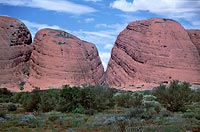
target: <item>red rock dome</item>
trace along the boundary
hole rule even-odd
[[[177,79],[183,81],[187,81],[191,83],[200,83],[200,56],[196,47],[192,42],[186,30],[177,22],[173,20],[169,19],[163,19],[153,18],[153,19],[138,21],[130,23],[128,25],[119,35],[112,50],[111,57],[107,68],[106,75],[106,84],[110,86],[122,88],[130,88],[130,86],[139,85],[143,85],[152,83],[154,84],[158,84],[162,82],[168,82],[173,79]]]
[[[76,37],[66,32],[58,30],[48,29],[43,29],[38,31],[34,39],[33,45],[34,49],[31,56],[30,65],[30,77],[25,87],[25,88],[30,89],[36,87],[40,87],[41,89],[45,89],[49,87],[59,87],[65,84],[73,86],[88,85],[98,85],[103,82],[103,78],[104,70],[96,47],[94,44],[84,41],[83,41]]]
[[[0,87],[5,87],[13,91],[19,91],[19,83],[26,81],[26,80],[28,76],[28,64],[32,49],[31,49],[30,45],[32,42],[31,35],[29,31],[25,25],[20,21],[14,18],[12,18],[4,16],[0,16]]]

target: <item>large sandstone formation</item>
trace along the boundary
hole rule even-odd
[[[200,30],[187,30],[188,33],[191,39],[191,40],[193,43],[197,48],[199,52],[200,55]]]
[[[81,40],[78,38],[66,32],[58,30],[48,29],[43,29],[38,31],[35,36],[33,45],[34,49],[31,56],[30,65],[30,77],[28,81],[25,86],[25,88],[29,88],[40,87],[41,89],[45,89],[49,87],[58,87],[62,85],[67,84],[72,86],[87,85],[98,85],[102,83],[103,79],[104,70],[95,45]]]
[[[159,19],[155,18],[153,19],[145,20],[129,23],[125,30],[122,31],[119,35],[112,50],[111,56],[106,73],[106,84],[110,86],[130,89],[135,86],[144,86],[150,83],[154,84],[158,84],[162,82],[168,82],[173,79],[177,79],[183,81],[187,81],[193,83],[200,83],[200,56],[196,47],[192,42],[187,32],[180,24],[173,20],[167,19]]]
[[[26,80],[28,73],[28,63],[31,53],[31,49],[29,45],[32,43],[31,35],[29,31],[25,25],[23,23],[16,19],[8,17],[2,16],[0,16],[0,87],[5,87],[13,91],[18,91],[19,89],[19,84],[22,82],[26,81]]]

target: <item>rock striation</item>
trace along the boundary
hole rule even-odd
[[[200,30],[187,30],[188,33],[191,39],[191,40],[195,46],[196,46],[198,51],[199,51],[199,55],[200,53]]]
[[[18,91],[19,89],[19,83],[26,81],[28,73],[28,66],[29,60],[32,50],[33,49],[29,46],[32,42],[31,34],[30,33],[26,26],[20,21],[14,18],[12,18],[4,16],[0,16],[0,87],[5,87],[13,91]]]
[[[76,37],[66,32],[58,30],[48,29],[40,29],[36,34],[34,40],[33,46],[34,48],[30,60],[30,77],[27,82],[25,86],[28,90],[35,87],[40,87],[41,89],[45,89],[49,87],[59,87],[66,84],[71,86],[90,85],[100,85],[103,81],[104,69],[101,61],[96,47],[94,44],[84,41],[83,41]]]
[[[185,29],[177,22],[173,20],[169,19],[152,18],[152,19],[133,22],[129,23],[128,25],[119,35],[112,50],[111,56],[106,72],[106,84],[109,86],[123,88],[128,89],[135,85],[144,86],[147,84],[158,84],[162,82],[166,83],[173,79],[177,79],[183,81],[187,81],[191,83],[200,83],[200,56],[198,52],[197,47],[193,43],[198,44],[196,43],[200,41],[194,37],[191,42],[190,37]]]

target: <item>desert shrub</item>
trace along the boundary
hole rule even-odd
[[[24,83],[23,81],[19,83],[19,86],[21,91],[24,90],[25,81]]]
[[[81,107],[81,106],[86,109],[88,109],[93,108],[95,101],[94,103],[95,97],[94,93],[92,93],[91,89],[87,88],[82,88],[79,95],[80,99],[80,103],[79,107]]]
[[[83,106],[79,105],[79,106],[75,108],[72,112],[75,113],[85,114],[86,112],[86,110]]]
[[[197,120],[200,120],[200,113],[195,113],[195,115],[194,115]]]
[[[6,112],[4,110],[0,110],[0,117],[5,118],[6,116]]]
[[[191,112],[187,112],[182,114],[184,115],[181,117],[187,118],[191,118],[195,117],[195,113]]]
[[[10,91],[6,88],[0,88],[0,95],[7,95],[12,96],[12,92]]]
[[[164,117],[168,117],[172,115],[173,114],[169,111],[165,110],[161,110],[160,113],[161,116]]]
[[[143,98],[142,103],[142,107],[145,109],[147,109],[147,111],[151,111],[153,115],[154,112],[155,113],[159,113],[161,111],[162,107],[160,103],[156,101],[156,97],[152,95],[144,95]]]
[[[150,109],[148,109],[148,110],[141,107],[137,107],[135,108],[131,108],[127,115],[129,118],[134,118],[132,117],[136,118],[143,119],[147,120],[152,118],[154,115],[154,110]]]
[[[191,89],[188,87],[190,86],[189,83],[185,82],[182,82],[175,80],[171,82],[170,82],[169,86],[163,85],[157,86],[159,87],[154,88],[153,93],[153,94],[156,98],[157,101],[161,103],[164,107],[173,112],[181,111],[185,111],[186,109],[186,105],[190,104],[191,102]]]
[[[136,107],[134,108],[135,107],[131,108],[129,112],[128,111],[127,116],[130,118],[134,118],[132,117],[137,118],[148,120],[155,116],[156,115],[157,115],[156,111],[155,111],[154,107],[149,108],[147,109],[143,107]]]
[[[69,111],[67,112],[71,112],[78,109],[79,107],[79,110],[82,106],[85,109],[89,109],[93,107],[94,105],[95,96],[94,95],[91,91],[91,90],[87,88],[71,87],[64,85],[61,91],[60,92],[59,101],[58,110],[62,112]]]
[[[133,107],[140,107],[142,105],[143,97],[143,93],[139,92],[134,92],[132,95],[132,103]]]
[[[49,112],[47,111],[55,110],[58,102],[59,96],[59,90],[54,89],[50,89],[45,91],[40,91],[38,87],[31,92],[23,92],[15,93],[12,97],[11,99],[13,103],[18,103],[22,104],[26,111],[36,111],[40,110],[44,112]]]
[[[143,98],[144,101],[152,101],[156,100],[156,97],[152,95],[144,95]]]
[[[113,98],[116,104],[119,106],[128,108],[133,107],[140,107],[142,103],[143,98],[143,94],[140,92],[133,92],[135,93],[130,92],[126,92],[122,91],[124,92],[118,92],[115,94],[114,94]]]
[[[194,117],[199,120],[200,120],[200,102],[194,102],[189,105],[187,107],[186,116],[187,114],[188,113],[194,113]],[[184,114],[185,114],[185,113],[184,112]]]
[[[0,88],[0,103],[4,103],[9,102],[11,97],[12,97],[13,93],[7,89],[5,88]]]
[[[160,103],[156,101],[156,97],[152,95],[142,95],[144,94],[140,92],[136,92],[131,96],[135,97],[132,99],[132,104],[133,104],[131,109],[130,110],[128,114],[128,116],[132,118],[132,117],[148,120],[156,116],[158,115],[156,114],[159,114],[162,108],[161,104]]]
[[[56,109],[59,98],[59,91],[55,89],[51,89],[41,92],[40,97],[39,109],[44,112],[48,112]]]
[[[20,92],[18,93],[14,93],[12,97],[11,98],[11,102],[16,103],[24,104],[22,103],[25,102],[29,97],[30,93],[26,92]]]
[[[26,111],[30,111],[31,112],[40,110],[39,109],[41,99],[40,96],[40,92],[39,88],[35,88],[31,93],[28,93],[23,101],[23,103],[22,104]]]
[[[59,94],[59,100],[58,111],[64,112],[69,111],[73,111],[71,110],[75,109],[76,105],[75,107],[76,103],[76,94],[78,94],[79,90],[76,88],[71,88],[67,85],[63,85],[65,86],[62,86],[62,88]]]
[[[133,108],[135,107],[131,108],[127,115],[129,118],[133,118],[133,117],[137,118],[141,118],[141,115],[145,112],[143,108],[139,107],[137,107]]]
[[[47,119],[53,122],[59,119],[61,117],[57,115],[52,115]]]
[[[153,117],[153,116],[158,114],[158,112],[159,114],[162,108],[160,103],[156,101],[152,100],[153,101],[149,101],[143,100],[142,105],[143,110],[144,108],[144,112],[141,116],[142,119],[149,119]]]
[[[125,92],[119,93],[119,92],[115,94],[114,94],[113,98],[116,104],[117,105],[121,107],[126,107],[127,108],[131,107],[132,101],[132,97],[131,93]]]
[[[156,101],[143,101],[142,104],[143,108],[144,108],[148,109],[153,107],[160,106],[160,103]]]
[[[94,109],[98,111],[102,111],[106,109],[113,108],[115,104],[115,102],[113,98],[114,94],[118,92],[116,91],[118,90],[102,86],[90,86],[88,87],[95,96],[94,101],[94,105],[93,103],[92,109]]]
[[[115,104],[113,97],[113,96],[116,91],[113,89],[105,87],[98,86],[94,86],[76,87],[70,87],[66,85],[64,85],[60,92],[59,97],[59,106],[58,104],[57,110],[63,112],[67,111],[70,112],[74,112],[83,113],[89,110],[101,111],[107,109],[112,108]]]
[[[14,104],[12,103],[7,105],[9,106],[7,107],[8,111],[16,111],[17,110],[17,106]]]
[[[194,89],[196,90],[192,90],[192,101],[195,102],[200,102],[200,89]]]
[[[152,90],[145,90],[140,92],[144,93],[142,94],[145,95],[152,95]]]

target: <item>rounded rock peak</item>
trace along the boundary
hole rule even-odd
[[[169,23],[173,24],[177,24],[182,27],[180,23],[175,20],[166,18],[151,18],[146,20],[142,20],[134,21],[129,23],[128,26],[137,26],[141,25],[148,26],[158,24],[169,24]]]

